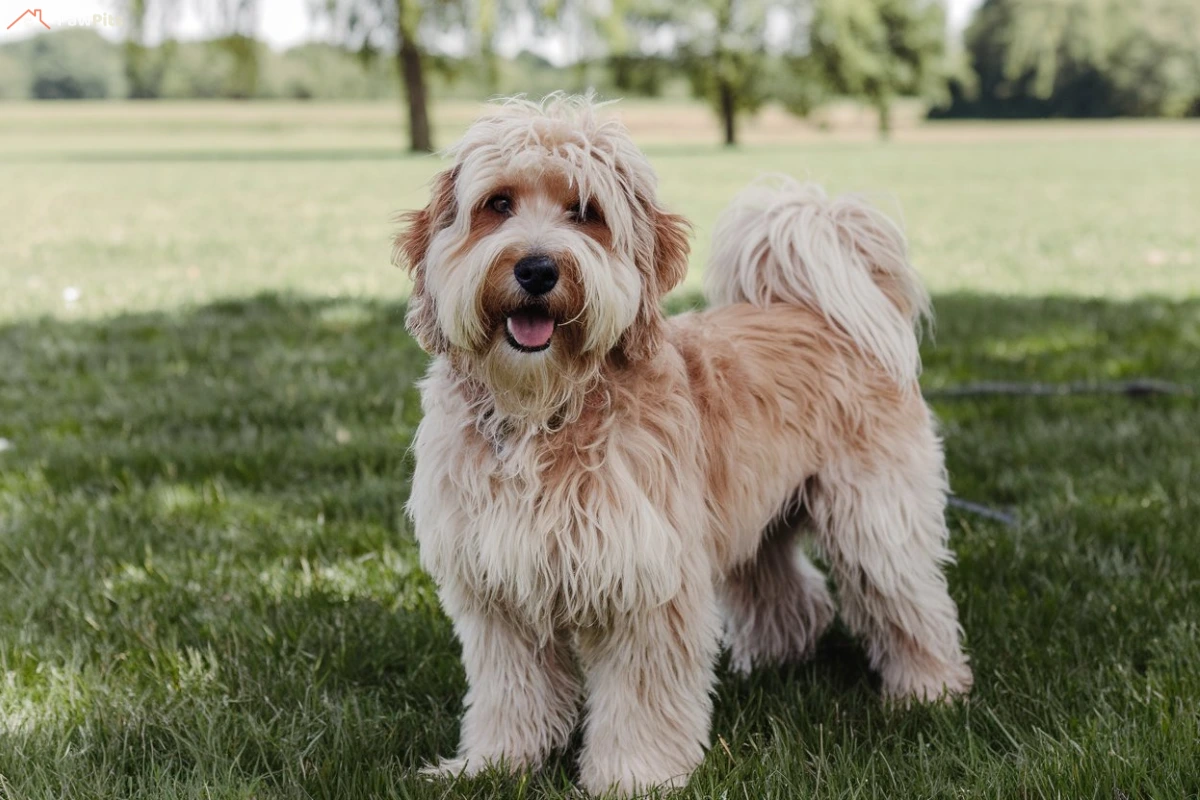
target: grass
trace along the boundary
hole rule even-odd
[[[402,511],[411,464],[405,451],[420,414],[414,384],[425,362],[402,328],[404,286],[386,264],[387,213],[419,201],[434,163],[360,148],[369,131],[327,131],[318,152],[285,146],[308,108],[154,110],[253,141],[254,157],[224,139],[175,157],[176,139],[121,107],[64,106],[0,119],[5,164],[0,269],[0,798],[548,798],[569,796],[574,752],[561,755],[536,776],[427,784],[412,769],[453,748],[464,683],[451,630],[423,573]],[[1200,796],[1200,468],[1200,398],[1000,398],[939,402],[953,484],[961,496],[1018,512],[1016,529],[951,511],[957,565],[950,572],[978,679],[970,703],[949,708],[885,709],[860,647],[840,629],[827,636],[813,662],[740,679],[722,672],[710,755],[683,795],[697,798],[884,797],[1179,798]],[[1200,384],[1200,163],[1192,127],[1025,126],[983,131],[949,125],[907,131],[887,147],[797,132],[801,145],[762,144],[731,155],[697,144],[649,144],[666,196],[705,227],[726,197],[761,168],[807,171],[836,185],[890,189],[902,205],[939,312],[938,342],[925,348],[927,389],[976,380],[1106,380],[1140,375]],[[98,115],[94,140],[71,128],[72,113]],[[38,152],[41,137],[75,144]],[[64,304],[63,287],[79,288],[80,300]]]

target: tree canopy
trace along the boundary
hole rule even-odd
[[[647,3],[631,3],[618,14],[624,38],[616,49],[615,65],[627,73],[625,83],[633,85],[638,69],[657,70],[670,65],[686,75],[693,95],[708,102],[721,119],[725,144],[736,144],[738,119],[745,113],[752,113],[773,97],[777,74],[794,63],[789,57],[802,55],[807,48],[805,31],[809,7],[808,0],[653,0]]]
[[[812,56],[824,81],[833,91],[864,99],[878,111],[880,133],[887,136],[891,129],[890,115],[891,101],[898,95],[928,94],[940,92],[945,76],[945,15],[942,6],[932,0],[817,0],[811,34]]]
[[[950,114],[1012,117],[1041,116],[1101,117],[1123,115],[1181,116],[1200,113],[1200,4],[1193,0],[1055,0],[986,0],[966,32],[966,47],[979,84],[976,93],[959,89]]]

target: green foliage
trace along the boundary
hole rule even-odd
[[[254,38],[243,34],[233,34],[210,41],[209,46],[227,55],[230,65],[226,77],[225,96],[237,99],[248,99],[257,95],[260,75],[260,51],[268,49]]]
[[[173,56],[165,68],[160,87],[161,96],[168,98],[236,98],[241,96],[237,59],[233,53],[213,42],[181,42],[175,44]]]
[[[260,57],[263,73],[258,86],[260,96],[300,99],[366,99],[395,97],[397,90],[394,62],[387,60],[372,60],[366,63],[355,55],[332,45],[313,43],[290,49],[281,54],[266,50]]]
[[[767,85],[766,94],[798,117],[806,117],[823,103],[831,99],[828,76],[824,74],[820,66],[809,52],[802,55],[783,56],[772,61],[766,77]]]
[[[1187,115],[1200,115],[1200,4],[1186,0],[1143,0],[1140,5],[1122,7],[1125,19],[1121,26],[1122,33],[1107,68],[1116,96],[1114,104],[1123,113],[1134,115],[1180,117]]]
[[[451,71],[444,66],[431,76],[431,92],[440,99],[478,100],[499,95],[525,94],[531,97],[541,97],[555,91],[579,93],[594,89],[604,97],[639,96],[657,89],[663,91],[667,86],[655,84],[654,79],[637,69],[633,69],[632,85],[620,85],[608,60],[593,60],[558,66],[539,55],[523,50],[512,58],[495,57],[487,65],[473,59],[454,60],[452,78],[446,74]]]
[[[670,79],[673,66],[670,60],[661,56],[625,53],[611,56],[608,62],[614,88],[625,94],[648,97],[656,97],[662,94],[665,86]]]
[[[153,47],[143,45],[130,38],[123,44],[125,72],[129,87],[129,97],[139,99],[153,99],[162,96],[164,76],[176,54],[177,42],[169,41]]]
[[[9,84],[0,92],[0,96],[27,97],[38,99],[100,99],[125,97],[126,85],[119,54],[114,46],[93,30],[84,28],[55,31],[5,46],[0,53],[14,63],[7,71],[0,71],[0,80]]]
[[[1051,4],[1037,0],[986,0],[967,32],[967,45],[978,80],[978,93],[959,91],[950,114],[996,116],[1181,116],[1200,113],[1200,5],[1191,0],[1142,0],[1136,3],[1119,0],[1060,0]]]
[[[944,88],[945,18],[941,4],[935,0],[817,0],[811,31],[812,56],[817,68],[833,91],[864,99],[878,110],[881,134],[890,131],[890,107],[892,99],[898,95],[933,94]]]
[[[647,57],[673,61],[687,77],[694,96],[705,100],[723,122],[725,145],[736,144],[738,117],[755,112],[772,97],[771,90],[779,85],[771,79],[772,69],[792,65],[790,57],[804,48],[803,38],[797,36],[807,4],[805,0],[692,0],[682,3],[662,0],[629,4],[620,11],[625,50],[619,50],[612,62],[614,68],[628,70],[627,58],[657,64]],[[656,53],[652,50],[663,37],[674,43],[666,53]],[[792,78],[799,80],[807,76],[798,72]],[[790,107],[801,108],[802,102],[793,102]],[[650,85],[663,82],[655,76]],[[618,79],[630,84],[628,75]]]
[[[313,5],[332,32],[331,39],[351,51],[358,52],[366,64],[373,62],[378,55],[385,52],[395,57],[408,120],[409,149],[413,152],[433,152],[434,145],[429,112],[429,74],[439,71],[443,77],[453,79],[457,59],[440,58],[437,47],[430,44],[449,38],[467,42],[470,56],[482,56],[482,73],[491,76],[491,0],[476,5],[466,0],[323,0]]]
[[[158,91],[162,97],[226,98],[230,100],[245,100],[249,97],[287,97],[289,88],[288,76],[297,72],[287,55],[276,56],[267,45],[238,35],[204,42],[169,42],[173,54],[165,61]],[[251,56],[245,50],[253,48],[254,52]],[[349,55],[343,55],[345,61],[350,62]],[[300,62],[305,57],[301,55],[295,58]]]
[[[209,44],[231,58],[232,66],[227,77],[227,96],[237,99],[248,99],[257,96],[260,73],[260,56],[267,48],[254,37],[257,22],[258,0],[210,0],[200,6],[207,19],[206,29],[214,34]]]
[[[308,44],[278,54],[264,44],[242,37],[213,41],[166,42],[150,48],[128,42],[118,46],[89,31],[57,31],[0,48],[0,98],[15,99],[30,97],[217,99],[272,98],[307,99],[364,99],[393,97],[397,94],[395,64],[390,60],[363,61],[351,53],[332,45]],[[253,45],[256,52],[251,58],[240,50]],[[254,74],[247,73],[246,64],[253,64]]]
[[[487,68],[476,59],[426,53],[431,93],[434,97],[480,100],[494,95],[524,93],[537,97],[559,90],[582,92],[593,87],[605,96],[655,96],[678,93],[682,80],[673,64],[661,58],[630,59],[622,80],[604,59],[560,67],[528,51],[511,58],[495,57]],[[331,44],[309,43],[279,53],[259,42],[254,60],[257,71],[252,97],[306,100],[349,100],[395,98],[399,93],[395,60],[373,53],[368,57]],[[120,87],[128,86],[128,97],[179,99],[243,99],[250,88],[239,68],[237,57],[222,41],[168,41],[151,48],[125,43],[119,46],[102,39],[97,43],[108,63],[124,58],[125,75],[135,74],[135,80],[118,80],[106,98],[121,99]],[[27,41],[0,47],[0,99],[22,99],[29,96],[32,47]],[[84,62],[70,61],[66,68],[81,70],[77,79],[83,82],[95,77]],[[49,39],[63,34],[57,32],[45,35]]]
[[[151,99],[161,96],[165,72],[174,57],[176,44],[169,36],[172,21],[182,13],[182,0],[115,0],[116,8],[123,22],[125,40],[123,44],[125,72],[131,98]]]

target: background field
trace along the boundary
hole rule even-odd
[[[387,263],[391,213],[422,203],[437,160],[399,156],[398,112],[391,105],[6,105],[0,118],[0,771],[0,798],[292,798],[560,796],[570,791],[571,753],[531,778],[486,777],[452,787],[414,780],[412,768],[454,747],[463,683],[452,633],[422,572],[402,510],[411,464],[405,451],[419,414],[414,384],[425,362],[403,331],[404,278]],[[964,498],[1015,511],[1017,528],[951,512],[956,564],[951,574],[978,680],[970,703],[945,709],[885,710],[860,648],[839,629],[827,637],[813,663],[721,680],[711,755],[688,789],[690,797],[1193,797],[1200,793],[1200,469],[1200,398],[1005,398],[939,402],[954,489]],[[784,171],[875,195],[902,212],[940,317],[936,342],[925,347],[927,390],[975,380],[1097,381],[1145,375],[1200,386],[1200,126],[1181,123],[910,124],[881,146],[850,109],[826,121],[832,134],[767,113],[734,153],[715,149],[708,112],[692,105],[630,104],[624,114],[660,172],[664,199],[698,223],[692,278],[671,304],[692,305],[713,218],[736,190],[763,171]],[[440,106],[438,135],[445,145],[478,107]]]
[[[392,213],[424,203],[437,158],[400,155],[399,109],[389,104],[365,105],[72,103],[8,105],[0,119],[0,157],[6,184],[0,199],[0,315],[25,317],[62,312],[90,316],[118,311],[161,309],[264,290],[289,289],[320,296],[401,298],[408,284],[388,263]],[[835,188],[869,192],[907,220],[918,265],[933,290],[1032,295],[1065,294],[1129,298],[1141,294],[1180,296],[1200,292],[1200,125],[1174,122],[948,124],[901,127],[891,145],[875,142],[870,116],[834,110],[829,135],[778,112],[767,112],[745,131],[751,146],[732,152],[714,148],[714,120],[703,106],[639,102],[621,109],[660,173],[663,197],[697,223],[692,288],[704,262],[712,221],[733,194],[758,175],[775,170],[818,180]],[[479,109],[475,104],[439,105],[439,141],[446,146]],[[79,299],[65,308],[63,291],[78,288]]]

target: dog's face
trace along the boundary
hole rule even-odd
[[[687,273],[688,223],[658,206],[653,170],[619,123],[598,120],[586,99],[554,97],[542,105],[512,100],[474,124],[453,152],[456,164],[436,178],[432,198],[426,209],[405,215],[407,226],[396,239],[397,252],[415,278],[407,325],[428,352],[448,355],[457,367],[473,373],[513,412],[545,412],[593,375],[604,358],[615,353],[632,360],[649,357],[658,348],[662,318],[658,302]]]

